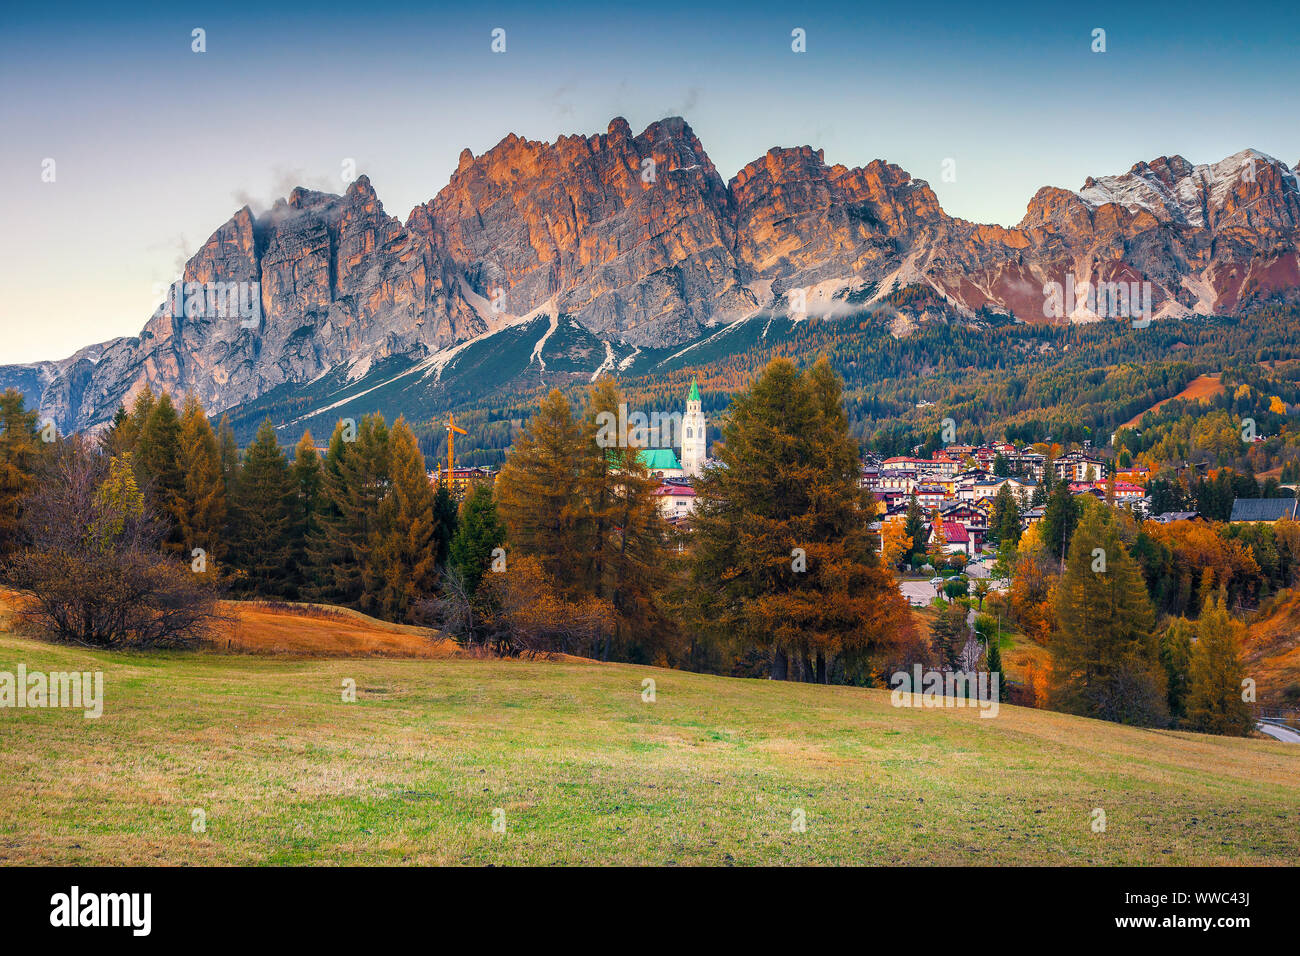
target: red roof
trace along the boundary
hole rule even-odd
[[[665,484],[658,487],[654,493],[657,496],[679,496],[692,497],[696,495],[695,489],[691,486],[685,485],[669,485]]]
[[[965,527],[959,523],[951,522],[943,522],[943,528],[945,537],[948,543],[953,544],[966,544],[969,540],[968,532]]]

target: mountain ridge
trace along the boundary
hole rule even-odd
[[[422,362],[542,315],[570,317],[608,351],[684,347],[737,320],[775,313],[796,320],[835,316],[846,301],[884,309],[885,296],[911,285],[927,290],[925,308],[887,307],[899,334],[940,312],[965,320],[988,312],[1031,322],[1045,322],[1045,288],[1049,283],[1150,282],[1154,317],[1239,313],[1259,302],[1300,298],[1300,177],[1283,163],[1253,149],[1199,167],[1177,155],[1136,163],[1126,174],[1090,177],[1077,192],[1047,185],[1035,192],[1015,227],[974,223],[947,215],[928,183],[879,158],[859,167],[826,164],[822,149],[774,146],[724,182],[689,125],[678,116],[659,120],[637,134],[618,116],[602,134],[561,136],[553,144],[508,135],[478,157],[466,148],[446,186],[402,220],[387,214],[367,175],[359,176],[340,196],[298,187],[260,216],[244,205],[186,263],[181,282],[201,289],[229,285],[249,294],[247,314],[160,305],[139,335],[89,346],[60,361],[0,367],[0,384],[19,387],[63,430],[99,427],[142,386],[194,392],[211,412],[221,412],[286,385],[306,384],[344,365],[352,379],[392,356]],[[1080,302],[1058,321],[1096,321],[1100,316]]]

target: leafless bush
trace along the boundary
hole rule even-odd
[[[16,616],[20,626],[52,640],[89,646],[153,648],[193,646],[209,635],[213,626],[221,620],[212,583],[160,549],[165,528],[146,505],[130,474],[129,462],[109,462],[78,438],[63,440],[24,504],[24,524],[31,546],[14,557],[6,569],[7,581],[27,595]]]
[[[441,629],[471,650],[481,649],[503,657],[523,656],[531,659],[561,653],[590,656],[613,626],[613,613],[607,602],[592,598],[575,601],[566,599],[536,561],[526,557],[514,560],[508,571],[486,574],[477,594],[469,595],[463,579],[451,568],[444,572],[439,596],[424,600],[417,608],[422,620]]]

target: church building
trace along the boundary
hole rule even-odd
[[[707,455],[707,423],[702,411],[700,394],[697,382],[693,379],[688,397],[686,413],[683,420],[682,435],[682,465],[685,475],[689,477],[697,477],[701,474]]]
[[[707,456],[707,423],[702,411],[701,398],[697,383],[693,378],[681,427],[681,461],[671,448],[643,449],[638,456],[651,473],[663,478],[698,477],[702,472]]]

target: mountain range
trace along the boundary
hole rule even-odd
[[[329,412],[331,390],[354,398],[403,378],[405,388],[445,389],[450,373],[470,371],[474,355],[516,354],[505,374],[598,376],[674,359],[725,334],[743,347],[742,323],[779,321],[786,324],[873,312],[900,336],[926,321],[1088,322],[1100,317],[1081,301],[1056,318],[1046,315],[1045,286],[1050,283],[1149,282],[1155,319],[1245,312],[1265,302],[1300,302],[1300,176],[1294,167],[1249,148],[1208,166],[1175,155],[1138,163],[1125,173],[1088,179],[1078,191],[1043,186],[1015,228],[973,223],[946,215],[929,184],[880,159],[858,168],[827,164],[821,149],[775,147],[724,182],[691,128],[680,118],[661,119],[636,136],[621,117],[602,134],[536,142],[510,135],[479,157],[465,149],[447,186],[401,221],[387,214],[368,177],[360,176],[339,196],[298,187],[260,216],[245,206],[214,232],[183,268],[185,288],[229,287],[251,293],[252,314],[232,308],[188,310],[174,300],[161,304],[139,335],[89,346],[63,360],[0,367],[0,387],[17,387],[64,431],[100,427],[145,384],[177,393],[192,391],[213,414],[299,389],[314,395],[300,419]]]

